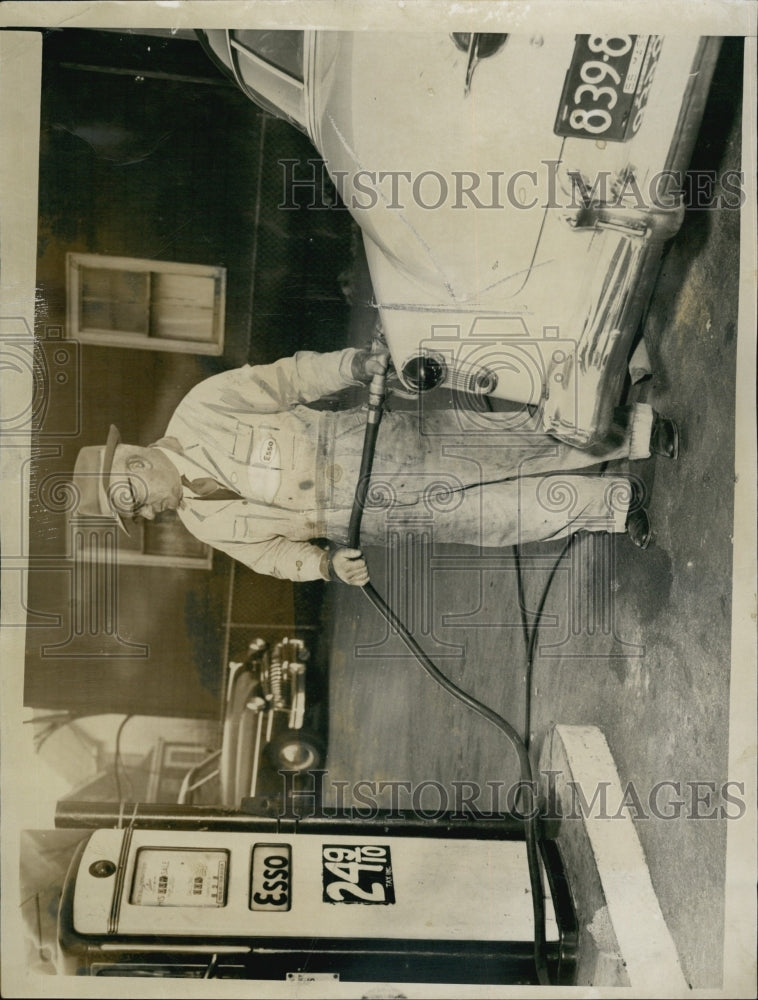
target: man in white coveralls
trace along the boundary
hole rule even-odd
[[[105,445],[80,449],[73,478],[80,496],[78,513],[121,518],[139,516],[149,519],[166,510],[175,510],[191,534],[261,573],[300,582],[323,578],[363,586],[369,577],[361,551],[346,547],[348,525],[359,472],[366,416],[364,409],[318,410],[306,405],[345,388],[366,382],[386,365],[386,354],[352,348],[328,353],[302,351],[269,365],[245,366],[212,376],[195,386],[178,405],[162,439],[147,447],[124,444],[114,426]],[[491,548],[559,538],[581,530],[629,533],[634,544],[646,548],[652,535],[647,515],[628,476],[575,473],[614,459],[646,459],[654,452],[676,457],[676,425],[657,415],[647,403],[624,409],[612,443],[590,451],[580,450],[532,428],[529,414],[471,412],[470,428],[457,410],[387,412],[380,426],[369,493],[363,519],[362,542],[382,545],[388,526],[419,524],[419,515],[432,519],[434,540]]]

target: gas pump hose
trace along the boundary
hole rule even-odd
[[[397,615],[369,581],[361,589],[374,607],[401,639],[428,675],[447,692],[494,726],[505,735],[518,756],[521,778],[521,791],[525,794],[524,828],[535,928],[534,961],[540,985],[551,985],[547,967],[544,893],[538,846],[539,836],[538,811],[535,802],[531,763],[527,747],[515,728],[503,717],[454,683],[435,665]],[[373,376],[369,389],[368,414],[364,439],[360,471],[348,529],[348,545],[352,548],[360,549],[360,528],[368,491],[377,437],[383,411],[386,373]]]

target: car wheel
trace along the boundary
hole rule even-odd
[[[287,730],[272,740],[266,750],[271,762],[277,770],[285,770],[299,772],[303,772],[319,767],[323,759],[324,750],[320,740],[310,733],[302,730]]]

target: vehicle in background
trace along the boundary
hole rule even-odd
[[[360,226],[381,322],[397,373],[406,390],[419,394],[440,384],[475,397],[508,400],[539,413],[541,428],[578,447],[588,447],[605,435],[625,387],[627,365],[657,273],[663,247],[681,226],[686,200],[686,172],[719,50],[719,40],[688,35],[513,34],[228,30],[198,32],[210,56],[259,106],[306,132],[322,156],[341,199]],[[295,188],[308,187],[313,164],[285,164],[284,207],[296,208]]]
[[[259,638],[250,643],[247,660],[230,663],[224,714],[222,745],[186,774],[177,799],[180,804],[215,804],[237,809],[245,798],[248,810],[257,805],[264,810],[283,799],[285,787],[280,771],[288,771],[298,776],[320,767],[325,751],[323,738],[305,726],[309,716],[306,704],[306,664],[310,654],[302,640],[286,638],[272,646]]]

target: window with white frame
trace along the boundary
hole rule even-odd
[[[223,350],[226,271],[223,267],[69,252],[67,259],[68,336],[81,342],[123,347],[213,355],[220,355]]]

